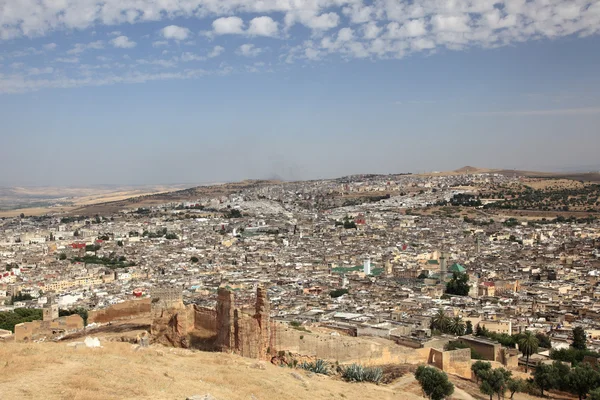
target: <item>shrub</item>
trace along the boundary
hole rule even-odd
[[[347,381],[352,382],[366,382],[379,383],[383,377],[383,371],[381,368],[371,367],[364,367],[358,364],[352,364],[342,369],[342,378]]]
[[[319,358],[316,362],[312,363],[304,362],[300,364],[300,368],[319,374],[327,375],[329,374],[329,370],[327,365],[325,361]]]

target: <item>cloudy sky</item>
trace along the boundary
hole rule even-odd
[[[46,185],[192,183],[258,178],[306,179],[360,173],[394,173],[453,169],[468,165],[487,167],[554,170],[599,169],[600,127],[600,0],[51,0],[0,0],[0,185]]]

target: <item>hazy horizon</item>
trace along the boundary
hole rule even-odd
[[[0,0],[0,115],[1,121],[0,186],[79,186],[96,184],[139,185],[234,181],[275,177],[287,180],[329,178],[362,173],[391,173],[453,170],[465,166],[541,171],[599,170],[597,151],[600,146],[600,3],[584,0],[547,2],[542,0],[469,1],[465,0],[317,0],[302,3],[289,0],[242,1],[176,0],[167,2],[107,0],[19,2]]]

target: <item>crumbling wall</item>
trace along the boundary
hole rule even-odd
[[[217,307],[216,312],[217,316],[216,323],[217,327],[216,348],[221,351],[228,352],[235,347],[235,327],[234,318],[235,314],[234,305],[234,294],[230,291],[221,287],[217,294]]]
[[[193,307],[187,307],[185,308],[178,308],[164,309],[155,314],[151,326],[151,331],[153,342],[180,348],[188,348],[190,345],[189,333],[193,330],[194,324],[194,311]]]
[[[151,311],[151,298],[144,298],[142,299],[131,300],[116,304],[103,309],[89,311],[88,316],[88,323],[105,323],[118,320],[139,317],[149,316]]]
[[[44,339],[51,339],[73,332],[83,329],[84,325],[83,319],[77,314],[58,318],[51,321],[36,320],[31,322],[27,322],[15,325],[15,341],[20,342],[27,342]]]
[[[217,333],[217,314],[216,310],[203,307],[194,306],[194,328],[198,330],[209,332]]]

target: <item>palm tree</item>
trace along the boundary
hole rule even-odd
[[[439,330],[443,332],[447,329],[447,327],[449,320],[444,311],[441,307],[432,318],[432,327]]]
[[[449,332],[457,336],[460,336],[464,334],[466,328],[465,324],[460,316],[455,317],[448,320],[447,328]]]
[[[530,355],[536,353],[538,349],[539,341],[531,332],[527,331],[521,335],[521,336],[518,340],[518,344],[521,351],[526,358],[526,362],[525,373],[527,371],[529,360]]]

